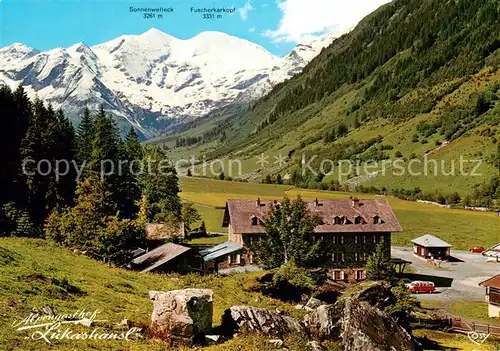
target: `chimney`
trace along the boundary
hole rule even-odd
[[[257,206],[260,207],[261,201],[260,200],[260,196],[257,200]]]
[[[355,208],[359,208],[360,204],[360,201],[358,197],[354,197],[353,199],[352,197],[352,206]]]

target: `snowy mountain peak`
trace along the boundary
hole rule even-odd
[[[21,60],[32,56],[38,53],[38,50],[32,48],[24,44],[16,42],[6,47],[0,49],[0,60],[4,59],[8,61],[12,61]]]
[[[168,124],[197,118],[234,102],[251,101],[259,98],[271,90],[274,85],[285,80],[298,73],[322,48],[332,42],[324,38],[297,46],[291,54],[283,58],[274,55],[258,44],[221,32],[207,31],[185,40],[173,37],[155,28],[138,35],[123,35],[107,42],[90,47],[82,42],[73,45],[66,49],[61,48],[40,52],[19,43],[0,49],[0,81],[13,87],[21,83],[31,97],[36,95],[56,108],[61,108],[78,124],[84,105],[95,111],[102,104],[107,112],[116,117],[119,127],[126,132],[131,125],[148,137],[153,136]]]

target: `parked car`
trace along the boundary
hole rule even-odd
[[[411,293],[434,293],[436,289],[434,283],[429,281],[413,281],[413,282],[406,284]]]
[[[486,249],[483,247],[479,247],[475,246],[477,247],[473,247],[469,249],[470,252],[475,253],[481,253],[485,251]]]

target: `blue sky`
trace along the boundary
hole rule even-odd
[[[16,42],[20,42],[40,50],[45,50],[57,47],[67,47],[78,42],[84,42],[90,46],[104,42],[123,34],[140,34],[153,27],[178,38],[187,39],[203,31],[220,31],[256,42],[275,54],[282,56],[287,54],[298,42],[329,31],[341,34],[353,26],[363,17],[388,0],[292,0],[214,0],[210,1],[198,0],[177,0],[173,1],[143,0],[128,1],[108,0],[51,0],[0,0],[0,48]],[[229,15],[225,14],[223,19],[203,19],[200,14],[191,13],[191,7],[236,7],[236,13]],[[174,7],[174,14],[164,14],[164,18],[144,19],[140,12],[133,13],[129,11],[129,6],[138,7]]]

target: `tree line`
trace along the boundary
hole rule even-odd
[[[0,140],[1,150],[0,165],[0,236],[25,236],[51,239],[61,244],[84,252],[93,258],[120,263],[127,261],[131,251],[145,242],[144,226],[145,222],[167,222],[174,223],[182,220],[182,206],[179,196],[178,176],[175,169],[160,149],[142,146],[133,127],[123,139],[112,117],[107,115],[102,107],[93,113],[86,108],[76,130],[61,110],[55,111],[51,105],[45,106],[41,99],[30,100],[21,85],[14,91],[3,85],[0,89]],[[58,160],[65,160],[76,166],[62,170],[57,168]],[[46,169],[50,164],[54,167],[50,173]]]

